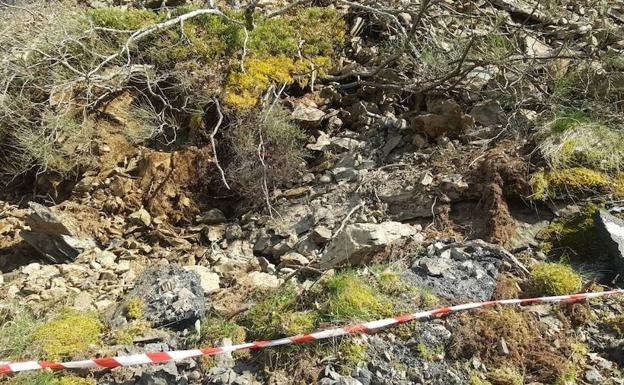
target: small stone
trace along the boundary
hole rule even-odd
[[[290,252],[286,254],[281,256],[280,261],[281,259],[281,264],[285,266],[293,265],[298,266],[305,266],[309,264],[311,262],[306,257],[298,253],[294,252]]]
[[[226,218],[222,211],[218,209],[214,208],[200,215],[196,216],[196,222],[211,225],[218,224],[226,222]]]
[[[433,181],[433,177],[431,173],[427,172],[422,176],[420,182],[423,186],[427,186],[431,184]]]
[[[319,176],[319,182],[324,184],[328,184],[332,182],[332,178],[330,175],[326,174]]]
[[[309,239],[313,242],[317,243],[318,244],[324,244],[330,241],[332,236],[332,233],[330,229],[324,226],[317,226],[310,234]]]
[[[129,218],[132,223],[138,224],[147,227],[151,224],[151,216],[143,207],[135,212],[131,214],[130,214]]]
[[[185,266],[184,269],[188,271],[192,271],[198,274],[200,278],[200,283],[203,290],[205,294],[208,294],[218,290],[219,288],[220,279],[218,274],[211,271],[205,266],[197,265],[190,266]]]
[[[510,353],[508,346],[504,338],[501,338],[498,343],[497,348],[500,353],[504,355],[509,355]]]
[[[93,304],[93,298],[89,293],[85,292],[80,292],[74,299],[73,306],[74,308],[82,310],[90,310],[94,307]]]
[[[584,376],[587,381],[592,384],[603,384],[604,382],[604,378],[600,373],[600,372],[595,369],[590,369],[592,370],[587,371]]]
[[[115,267],[116,263],[115,262],[117,258],[117,256],[111,252],[106,250],[100,252],[96,254],[95,259],[95,261],[105,268],[110,268]]]
[[[267,289],[278,288],[282,284],[282,280],[275,276],[267,273],[254,271],[249,273],[245,278],[244,276],[244,282],[251,286],[255,288],[263,289]]]
[[[295,109],[292,113],[292,118],[297,121],[318,124],[322,120],[326,113],[317,108],[300,104]]]

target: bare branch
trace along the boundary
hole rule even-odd
[[[229,191],[231,189],[226,179],[224,171],[220,165],[217,155],[217,151],[215,141],[215,137],[223,121],[223,116],[218,99],[217,98],[213,98],[214,103],[216,107],[218,115],[218,121],[215,126],[210,136],[210,139],[213,152],[214,162],[220,173],[224,184]]]

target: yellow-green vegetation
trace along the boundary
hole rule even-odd
[[[606,323],[612,327],[620,337],[624,337],[624,315],[619,315],[606,319]]]
[[[366,352],[367,350],[367,345],[363,342],[352,339],[346,339],[339,342],[338,351],[339,358],[342,368],[343,372],[349,373],[352,369],[356,367],[359,363],[366,360],[367,356]]]
[[[594,257],[600,251],[599,238],[594,227],[592,215],[600,207],[590,204],[585,207],[578,213],[565,218],[558,219],[552,222],[537,234],[537,238],[541,242],[540,246],[544,252],[552,256],[562,257],[572,260],[582,260]]]
[[[84,378],[72,375],[60,375],[57,373],[42,371],[41,372],[20,374],[8,379],[4,381],[0,380],[0,384],[5,385],[96,385],[96,380],[89,378]]]
[[[113,331],[113,339],[116,344],[129,345],[133,343],[134,339],[138,337],[143,335],[151,329],[150,323],[144,320],[135,320],[117,330]]]
[[[201,335],[199,345],[203,347],[211,347],[221,345],[223,338],[229,338],[233,344],[239,344],[246,341],[247,333],[246,329],[235,322],[215,317],[205,319],[202,323]],[[204,370],[206,370],[214,366],[215,361],[213,356],[204,356],[199,359],[200,365]],[[250,355],[248,351],[239,351],[232,354],[237,357],[242,357]]]
[[[421,358],[425,360],[431,360],[432,356],[432,352],[430,350],[425,344],[421,343],[420,343],[416,346],[416,350]]]
[[[94,313],[82,312],[71,310],[63,310],[61,313],[38,327],[32,334],[32,344],[41,349],[43,359],[52,360],[57,360],[66,357],[71,357],[86,350],[89,346],[99,343],[102,326],[98,318]]]
[[[307,312],[301,311],[297,307],[298,293],[296,289],[293,285],[287,285],[270,293],[260,292],[256,294],[258,302],[250,310],[242,322],[247,327],[252,338],[276,338],[285,336],[290,334],[290,332],[296,331],[295,334],[312,331],[316,323],[318,316],[314,311]]]
[[[492,383],[492,385],[524,385],[524,376],[516,368],[508,367],[503,367],[501,368],[495,369],[487,373],[487,377],[488,381]]]
[[[356,275],[356,273],[347,271],[336,274],[328,279],[325,285],[327,292],[327,299],[325,312],[329,317],[343,320],[361,318],[373,318],[379,316],[386,316],[391,314],[393,309],[392,301],[375,290],[363,277]]]
[[[533,193],[531,197],[536,200],[541,200],[572,197],[581,197],[622,191],[622,186],[616,186],[613,179],[607,174],[602,172],[583,167],[573,167],[571,168],[547,172],[541,171],[533,174],[530,181],[530,185]]]
[[[228,107],[226,113],[236,113],[257,105],[261,96],[271,87],[297,83],[302,85],[326,73],[336,49],[344,43],[346,25],[339,11],[332,7],[296,7],[281,16],[267,18],[259,13],[254,15],[254,28],[245,32],[243,12],[224,9],[225,16],[208,14],[191,17],[182,23],[159,29],[126,45],[132,33],[197,9],[194,5],[162,10],[111,8],[85,9],[59,3],[47,3],[36,8],[41,17],[33,24],[32,11],[26,7],[12,8],[0,16],[0,24],[9,26],[0,40],[0,46],[13,53],[0,63],[1,88],[5,91],[0,105],[0,171],[8,177],[35,169],[59,173],[63,175],[82,172],[98,165],[90,144],[108,133],[89,128],[94,126],[89,114],[96,101],[108,100],[138,75],[144,88],[136,91],[140,94],[150,95],[173,107],[158,107],[148,111],[150,116],[142,120],[157,123],[147,125],[153,131],[135,139],[140,142],[155,139],[165,131],[184,129],[194,114],[205,112],[215,97],[225,100]],[[146,100],[137,100],[131,108],[138,108]],[[183,100],[185,106],[181,114],[177,104]],[[166,79],[167,87],[155,84]],[[181,134],[179,141],[189,139]],[[132,77],[126,70],[132,68]]]
[[[130,298],[126,306],[126,316],[128,320],[135,320],[141,318],[143,315],[145,305],[144,301],[140,298]]]
[[[481,378],[480,374],[475,372],[476,373],[472,373],[470,379],[470,385],[492,385],[492,383],[486,380]]]
[[[564,385],[575,384],[577,379],[578,373],[578,371],[575,364],[570,364],[562,374],[562,375],[553,382],[553,385]]]
[[[547,295],[561,295],[575,293],[580,289],[582,281],[581,276],[577,273],[568,265],[560,263],[540,263],[531,268],[531,289],[536,293]]]

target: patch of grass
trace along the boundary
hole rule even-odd
[[[421,358],[428,361],[431,360],[431,359],[433,355],[429,348],[423,343],[419,343],[416,347],[416,350]]]
[[[581,276],[577,273],[568,265],[560,263],[541,263],[534,266],[531,270],[531,290],[537,294],[546,295],[558,295],[571,294],[576,292],[580,289],[582,281]]]
[[[299,293],[293,285],[286,285],[285,287],[266,293],[257,293],[257,302],[242,319],[241,323],[246,326],[251,337],[255,339],[259,338],[264,339],[277,338],[312,331],[317,324],[318,316],[314,311],[305,312],[298,309]]]
[[[479,373],[472,373],[470,377],[470,385],[491,385],[493,384],[484,379],[482,379]]]
[[[42,359],[53,360],[58,360],[67,357],[71,357],[86,350],[91,345],[100,343],[100,334],[102,330],[102,326],[97,316],[93,313],[80,312],[71,310],[64,310],[60,314],[41,325],[32,333],[32,343],[41,349],[43,355]]]
[[[32,342],[32,335],[42,322],[36,319],[30,312],[19,308],[13,315],[2,321],[0,328],[0,357],[8,359],[17,359],[27,357],[27,353]]]

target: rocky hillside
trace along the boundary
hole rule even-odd
[[[29,360],[64,361],[237,344],[246,341],[275,339],[343,325],[467,302],[603,291],[620,286],[624,265],[624,172],[619,163],[624,155],[624,4],[618,0],[556,0],[208,1],[0,1],[0,365]],[[96,370],[47,370],[0,375],[0,385],[320,384],[324,385],[429,384],[516,385],[624,384],[624,301],[615,296],[582,302],[489,308],[404,324],[381,331],[291,346],[245,351],[165,363]]]

